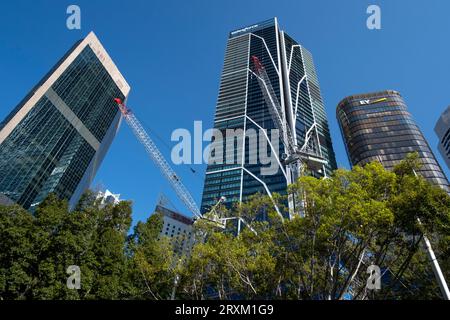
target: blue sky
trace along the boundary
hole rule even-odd
[[[170,159],[170,135],[175,128],[193,129],[194,120],[202,120],[205,129],[212,126],[227,36],[229,31],[276,16],[283,29],[312,52],[316,66],[330,124],[333,142],[339,167],[349,166],[335,114],[336,104],[347,95],[387,89],[399,90],[448,176],[449,172],[436,148],[437,138],[432,130],[440,114],[450,103],[449,77],[450,71],[450,18],[450,2],[443,0],[416,1],[398,0],[394,1],[360,0],[327,1],[323,0],[309,1],[236,1],[131,1],[81,0],[67,1],[42,0],[28,1],[16,0],[1,3],[2,15],[0,19],[0,86],[1,90],[0,119],[4,118],[36,83],[77,40],[94,31],[132,87],[128,102],[136,114],[161,140],[152,135],[164,154]],[[95,182],[133,201],[134,222],[145,219],[151,214],[161,192],[167,195],[182,212],[186,211],[124,122],[98,173]],[[197,172],[193,175],[187,166],[174,167],[200,204],[205,165],[193,165]],[[366,26],[366,8],[371,4],[380,5],[382,14],[382,30],[368,30]],[[66,9],[72,3],[81,7],[81,30],[67,30],[66,25]]]

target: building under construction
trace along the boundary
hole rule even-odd
[[[305,174],[320,177],[328,175],[337,168],[326,115],[312,56],[308,51],[279,28],[277,18],[268,20],[232,31],[228,37],[214,122],[214,127],[224,132],[228,129],[242,129],[244,133],[237,138],[237,145],[243,156],[235,163],[209,163],[207,169],[201,207],[203,213],[216,204],[221,195],[227,198],[227,204],[246,200],[251,195],[258,193],[270,195],[275,192],[285,194],[287,185],[296,178],[286,160],[286,154],[292,153],[297,155],[303,150],[319,159],[318,166],[304,166]],[[246,131],[252,128],[257,131],[264,129],[268,130],[268,149],[276,152],[279,166],[278,173],[271,175],[261,175],[261,163],[252,164],[248,161],[251,155]],[[282,129],[278,151],[270,143],[270,129]],[[286,138],[286,132],[292,137]],[[237,153],[236,149],[231,152]],[[229,151],[224,147],[225,152]]]

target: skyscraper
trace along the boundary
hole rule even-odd
[[[75,204],[81,195],[90,185],[118,129],[120,118],[120,113],[113,99],[115,97],[126,98],[131,89],[93,32],[85,38],[77,42],[67,53],[18,105],[0,125],[0,193],[27,209],[33,210],[51,191],[61,198],[68,199],[71,206]]]
[[[399,92],[389,90],[385,91],[350,96],[343,99],[337,106],[337,118],[341,129],[350,163],[354,165],[363,165],[372,161],[380,161],[386,169],[391,169],[409,153],[417,151],[422,162],[422,168],[418,173],[431,182],[442,187],[446,191],[450,190],[447,180],[432,151],[419,128],[408,111],[405,103]]]
[[[327,160],[327,164],[317,171],[310,170],[308,174],[318,177],[328,174],[337,167],[324,107],[317,77],[311,53],[280,29],[276,18],[265,21],[235,30],[229,33],[221,78],[214,123],[214,127],[224,133],[228,130],[242,130],[242,134],[237,134],[234,151],[224,147],[224,154],[232,152],[236,159],[235,163],[208,163],[203,193],[201,210],[203,212],[216,203],[221,196],[227,197],[227,204],[246,200],[250,196],[258,192],[270,195],[275,192],[285,194],[287,186],[286,166],[282,158],[284,147],[280,141],[277,146],[268,141],[272,138],[271,131],[275,126],[270,114],[270,108],[265,102],[263,93],[252,70],[252,57],[257,57],[266,70],[274,92],[281,105],[283,121],[290,126],[297,145],[303,145],[308,130],[314,137],[309,144],[316,153]],[[268,153],[276,155],[277,173],[267,175],[261,173],[261,168],[267,165],[259,160],[253,163],[249,160],[262,149],[268,149]],[[267,130],[266,141],[258,140],[256,149],[247,132],[252,129],[260,133],[262,129]],[[270,147],[264,146],[267,142]]]
[[[434,129],[439,139],[438,148],[447,165],[448,168],[450,168],[450,105],[443,113],[439,119]]]

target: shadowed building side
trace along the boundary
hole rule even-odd
[[[439,119],[434,129],[439,139],[438,148],[449,169],[450,169],[450,105]]]

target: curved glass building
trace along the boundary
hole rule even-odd
[[[441,187],[450,193],[449,183],[422,133],[410,114],[400,93],[390,90],[350,96],[345,98],[338,104],[336,112],[338,121],[351,165],[363,165],[372,161],[380,161],[386,169],[391,169],[409,153],[417,151],[422,161],[422,167],[419,173],[429,181]]]

